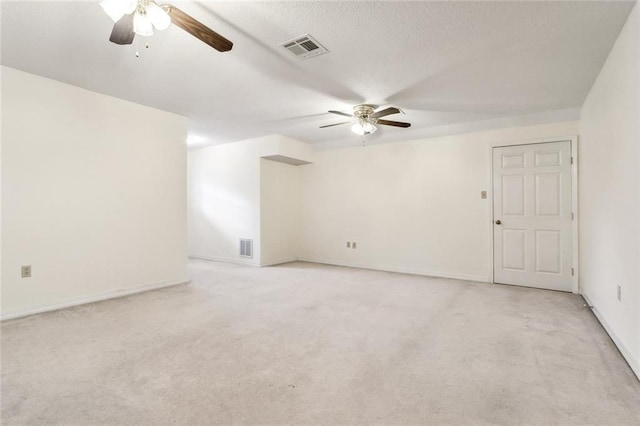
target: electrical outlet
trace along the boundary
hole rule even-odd
[[[355,249],[356,249],[356,242],[352,242],[352,248]]]
[[[26,278],[31,277],[31,265],[26,265],[21,267],[21,274],[22,278]]]
[[[617,287],[617,300],[620,301],[621,301],[621,287],[619,284]]]
[[[346,246],[347,248],[351,248],[351,242],[347,241]]]

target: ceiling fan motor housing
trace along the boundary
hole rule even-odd
[[[378,107],[377,105],[367,104],[362,104],[354,106],[353,111],[353,115],[360,121],[364,121],[372,123],[375,123],[376,119],[369,117]]]

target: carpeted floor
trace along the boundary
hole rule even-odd
[[[192,283],[120,299],[9,321],[2,323],[2,424],[154,425],[175,424],[367,424],[640,425],[640,384],[579,296],[557,292],[319,265],[299,262],[261,269],[222,263],[190,261]]]

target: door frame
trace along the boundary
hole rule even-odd
[[[494,256],[494,211],[493,152],[494,148],[522,145],[526,145],[570,141],[571,149],[571,155],[573,162],[571,166],[572,186],[571,193],[572,201],[571,203],[574,216],[572,222],[572,266],[573,270],[572,281],[572,293],[576,294],[580,294],[579,267],[579,233],[578,173],[578,135],[571,135],[562,137],[553,137],[536,139],[504,142],[494,142],[490,144],[488,152],[489,160],[489,175],[490,188],[488,200],[490,204],[490,219],[489,223],[490,241],[490,282],[495,284],[494,267],[495,263]]]

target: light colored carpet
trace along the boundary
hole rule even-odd
[[[2,424],[116,424],[147,425],[178,424],[505,424],[577,424],[640,425],[640,384],[579,296],[549,291],[414,276],[296,262],[263,269],[203,261],[190,262],[193,283],[124,298],[2,323]]]

